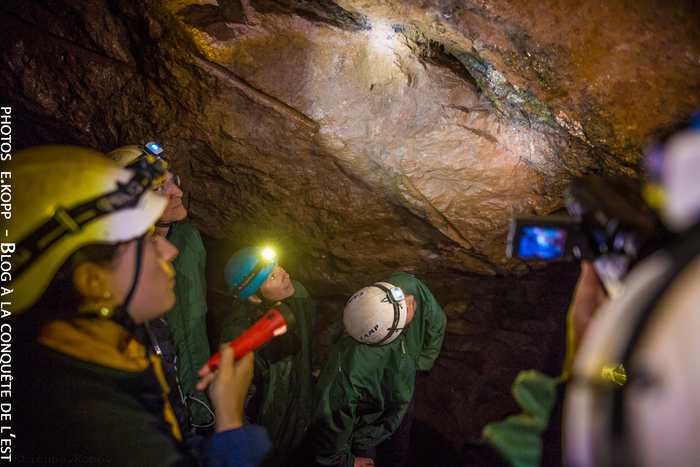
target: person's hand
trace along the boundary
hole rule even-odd
[[[585,260],[582,264],[582,270],[576,285],[570,307],[567,316],[567,352],[563,376],[564,378],[568,378],[578,346],[596,313],[607,297],[604,287],[595,271],[592,263]]]
[[[247,391],[253,376],[254,360],[254,355],[251,351],[234,363],[234,349],[225,343],[220,348],[221,360],[217,371],[211,371],[207,363],[199,372],[201,379],[197,386],[197,390],[203,390],[207,388],[216,416],[216,422],[215,429],[217,433],[243,426],[243,408]]]
[[[354,463],[354,467],[363,467],[374,466],[374,460],[370,458],[360,458],[356,457]]]

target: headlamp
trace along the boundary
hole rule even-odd
[[[388,294],[387,294],[390,301],[394,302],[392,303],[397,303],[406,299],[405,298],[403,291],[398,287],[394,287],[390,289],[389,288]]]
[[[231,289],[231,294],[237,297],[255,278],[262,269],[271,264],[277,256],[273,250],[269,248],[265,248],[260,254],[260,257],[255,266],[234,289]]]
[[[261,256],[265,259],[270,262],[275,259],[276,254],[273,250],[269,248],[266,248],[261,252]]]
[[[378,342],[371,344],[377,346],[381,345],[396,333],[401,332],[403,328],[398,328],[401,317],[401,311],[402,307],[401,302],[405,301],[405,296],[402,290],[398,287],[394,286],[389,288],[380,283],[376,283],[372,285],[378,288],[386,294],[386,298],[392,305],[394,313],[393,321],[388,331],[387,335]],[[383,302],[386,299],[382,299]]]
[[[162,147],[157,143],[153,142],[148,142],[144,147],[147,151],[148,152],[156,156],[160,155],[163,151]]]
[[[136,176],[135,178],[139,178],[144,188],[154,187],[160,185],[163,181],[164,176],[167,169],[167,163],[158,156],[156,156],[146,153],[145,155],[132,163],[127,167],[135,172]]]
[[[117,189],[67,209],[62,207],[57,208],[54,215],[17,245],[16,261],[13,265],[13,269],[18,276],[55,243],[65,236],[79,232],[86,224],[120,209],[135,207],[148,188],[163,178],[167,165],[159,158],[147,155],[127,167],[134,172],[133,177],[126,183],[117,182]]]

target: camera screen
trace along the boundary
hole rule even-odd
[[[524,258],[557,259],[565,254],[566,241],[568,233],[566,229],[557,227],[527,226],[523,226],[518,249],[518,257]]]

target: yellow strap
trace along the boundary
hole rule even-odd
[[[168,399],[169,389],[163,371],[160,357],[148,353],[145,346],[136,341],[126,329],[111,320],[93,319],[77,319],[70,322],[60,321],[54,321],[45,326],[39,338],[41,344],[83,361],[97,364],[106,367],[129,372],[144,372],[152,363],[157,378],[163,389],[164,409],[164,418],[171,426],[173,436],[181,442],[182,438],[176,417]]]

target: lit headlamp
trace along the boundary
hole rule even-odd
[[[406,299],[405,298],[403,291],[398,287],[394,287],[390,289],[388,289],[387,295],[389,299],[392,303],[397,303]]]
[[[269,248],[265,248],[261,253],[262,258],[265,259],[269,263],[273,261],[276,255],[276,254],[273,250]]]
[[[273,263],[277,255],[271,248],[265,248],[261,253],[258,261],[253,269],[243,279],[235,288],[230,291],[232,295],[237,297],[239,293],[245,289],[256,277],[261,270]]]
[[[153,142],[149,142],[143,147],[146,151],[155,156],[159,156],[163,151],[162,147],[157,143]]]
[[[160,155],[163,151],[160,145],[154,142],[150,142],[143,146],[135,146],[140,150],[141,154],[139,155],[126,165],[126,168],[134,171],[139,182],[146,189],[157,186],[163,183],[164,175],[168,168],[168,164],[162,159]]]

